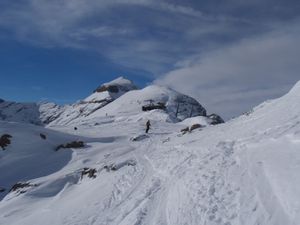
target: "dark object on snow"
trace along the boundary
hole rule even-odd
[[[150,120],[149,119],[146,123],[146,131],[144,132],[148,133],[151,126]]]
[[[106,169],[107,172],[114,171],[116,171],[125,166],[134,166],[136,165],[136,161],[132,159],[128,159],[130,160],[127,160],[123,162],[117,164],[113,163],[109,165],[106,165],[102,168]]]
[[[211,115],[206,116],[211,119],[212,119],[212,120],[211,124],[214,125],[220,124],[225,122],[224,121],[219,115],[215,114],[211,114]]]
[[[95,178],[97,177],[96,172],[97,174],[97,170],[93,168],[84,168],[82,172],[81,173],[81,178],[82,180],[83,176],[87,175],[89,178]]]
[[[196,129],[204,127],[200,124],[193,124],[190,128],[189,132],[190,130],[190,132]]]
[[[78,128],[76,127],[74,127],[74,130],[78,130]]]
[[[106,165],[102,168],[106,169],[107,172],[114,171],[118,170],[117,169],[115,164],[110,164],[112,165]]]
[[[74,141],[69,143],[58,145],[60,146],[57,146],[55,150],[57,151],[62,148],[83,148],[84,146],[84,142],[82,141]]]
[[[185,133],[189,132],[189,127],[188,127],[181,129],[181,133],[183,134],[187,134]]]
[[[252,109],[244,113],[243,114],[243,115],[248,116],[250,115],[255,111]]]
[[[0,187],[0,193],[5,191],[7,189]]]
[[[13,137],[12,136],[8,134],[5,134],[1,136],[0,139],[0,148],[1,146],[2,150],[6,150],[5,149],[9,144],[11,144],[11,140],[9,140]]]
[[[131,138],[130,140],[133,141],[141,141],[147,138],[149,138],[149,136],[145,134],[141,134],[143,135],[139,135]]]
[[[181,132],[188,132],[189,131],[189,127],[188,127],[181,129]]]
[[[142,106],[142,111],[150,111],[156,109],[166,110],[166,106],[165,103],[160,102],[156,103],[153,102],[153,100],[149,100],[150,103],[146,105]]]
[[[12,188],[8,191],[11,192],[15,192],[25,188],[31,187],[35,187],[39,185],[35,184],[32,184],[28,182],[19,182],[15,184],[14,184]],[[20,193],[24,193],[27,191],[23,190],[21,191],[20,192]]]
[[[45,134],[40,133],[40,137],[44,140],[48,139],[47,138]]]

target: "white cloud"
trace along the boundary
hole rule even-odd
[[[167,84],[181,91],[194,96],[207,106],[208,110],[218,112],[227,118],[247,110],[264,99],[280,95],[298,79],[300,69],[298,64],[299,52],[299,29],[296,28],[299,23],[292,24],[287,22],[298,16],[296,0],[292,7],[281,0],[276,0],[278,8],[269,7],[273,1],[269,0],[263,3],[257,0],[246,3],[235,0],[231,0],[227,3],[216,1],[194,1],[185,2],[162,0],[55,0],[22,0],[20,4],[15,2],[4,4],[0,9],[0,30],[9,31],[4,35],[0,34],[0,38],[15,38],[26,43],[46,47],[80,48],[81,50],[96,52],[105,57],[114,64],[128,67],[153,77],[157,77],[173,68],[177,68],[161,78],[159,82]],[[264,33],[276,29],[281,26],[281,22],[291,29],[284,29],[264,35]]]
[[[188,54],[196,53],[198,49],[204,47],[196,43],[205,41],[205,48],[214,45],[212,38],[207,36],[228,32],[233,29],[228,25],[233,21],[224,21],[224,16],[208,15],[190,6],[158,0],[113,0],[109,1],[101,0],[90,1],[82,0],[26,0],[19,4],[13,4],[9,7],[0,9],[0,27],[10,31],[17,40],[43,47],[62,47],[77,48],[97,52],[117,64],[132,68],[146,71],[156,75],[165,72],[173,66],[175,61],[182,59]],[[189,45],[192,41],[194,46]]]
[[[282,95],[300,78],[300,66],[299,62],[300,54],[300,35],[299,22],[293,23],[288,29],[284,28],[260,37],[243,40],[231,46],[202,55],[198,58],[193,57],[177,64],[183,66],[166,74],[155,82],[163,84],[166,84],[178,90],[195,97],[207,107],[209,111],[219,113],[226,118],[232,117],[249,110],[254,106],[264,100]]]

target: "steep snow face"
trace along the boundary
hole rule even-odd
[[[140,90],[130,91],[97,112],[90,117],[88,117],[83,121],[87,121],[93,118],[101,117],[106,116],[122,117],[127,116],[133,116],[139,114],[143,112],[143,107],[158,107],[162,106],[163,110],[168,116],[169,114],[169,119],[173,121],[182,120],[189,117],[198,116],[206,116],[206,111],[204,107],[194,99],[188,96],[179,93],[173,90],[166,87],[160,86],[152,85]]]

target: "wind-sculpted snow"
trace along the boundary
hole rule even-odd
[[[216,126],[211,125],[206,117],[198,117],[178,123],[167,122],[166,114],[160,110],[145,112],[139,111],[141,104],[133,100],[133,96],[153,97],[153,92],[147,96],[147,91],[135,91],[129,92],[103,108],[103,112],[98,111],[94,117],[90,116],[76,125],[78,129],[74,131],[73,126],[51,126],[52,131],[39,128],[8,124],[1,132],[12,132],[12,143],[6,150],[1,152],[0,166],[9,165],[10,161],[3,160],[5,155],[17,150],[23,152],[21,146],[14,140],[14,136],[21,138],[35,137],[35,133],[43,132],[48,134],[46,139],[56,144],[76,138],[86,143],[85,148],[65,150],[58,152],[43,150],[37,146],[48,146],[43,139],[27,143],[32,149],[25,148],[29,159],[35,156],[36,152],[47,153],[47,165],[39,165],[41,172],[47,168],[48,173],[37,174],[33,177],[24,177],[19,180],[33,184],[20,192],[4,193],[5,197],[0,203],[0,224],[21,225],[41,224],[48,225],[165,225],[258,225],[298,225],[300,218],[300,194],[299,190],[300,180],[300,105],[298,84],[291,92],[281,98],[263,103],[254,109],[252,113]],[[195,123],[206,123],[206,127],[181,135],[180,129]],[[58,167],[51,159],[52,153],[64,162]],[[152,125],[146,139],[145,132],[145,122],[150,119]],[[171,100],[158,91],[157,100],[164,100],[167,104]],[[90,169],[95,172],[94,176],[81,176],[82,172]],[[15,173],[10,171],[5,175],[7,179]],[[31,169],[31,164],[26,163],[27,167]],[[26,158],[24,153],[21,158]]]

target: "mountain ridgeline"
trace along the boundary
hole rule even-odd
[[[200,103],[193,98],[177,92],[167,87],[154,85],[148,86],[142,89],[138,89],[136,85],[131,81],[122,77],[120,77],[110,82],[105,83],[95,89],[93,93],[88,97],[73,104],[63,105],[63,106],[48,102],[34,103],[21,103],[6,101],[0,99],[0,120],[35,124],[36,125],[50,125],[48,126],[80,124],[82,122],[87,121],[91,118],[108,116],[112,117],[117,116],[131,116],[139,113],[143,111],[160,111],[166,115],[165,119],[171,122],[178,122],[190,117],[201,116],[206,117],[211,124],[216,124],[224,122],[222,118],[215,114],[207,115],[206,110]]]

